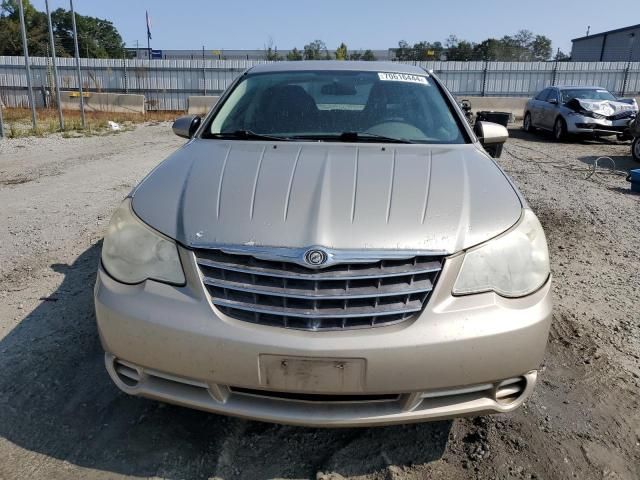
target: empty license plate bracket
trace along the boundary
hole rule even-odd
[[[284,391],[316,393],[355,393],[363,391],[365,379],[366,359],[350,358],[326,358],[298,357],[264,354],[259,356],[260,381],[263,386],[273,390]]]

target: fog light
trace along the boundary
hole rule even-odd
[[[527,383],[526,379],[523,377],[517,377],[519,378],[514,378],[503,381],[496,387],[494,396],[496,401],[502,405],[508,405],[518,400],[524,393],[526,389]]]
[[[140,370],[136,367],[132,365],[128,364],[116,359],[113,364],[116,374],[118,378],[122,383],[128,387],[132,388],[136,387],[139,383],[142,377]]]

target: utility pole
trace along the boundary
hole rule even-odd
[[[25,66],[26,72],[28,93],[31,110],[32,124],[32,128],[35,129],[37,125],[36,118],[36,112],[33,94],[30,65],[26,31],[24,16],[23,0],[19,0],[19,12],[24,55],[25,59]]]
[[[629,73],[630,72],[633,55],[633,49],[635,38],[635,33],[629,33],[629,47],[627,64],[625,69],[622,88],[621,96],[624,96],[628,87],[628,83]]]
[[[3,138],[4,138],[4,132],[3,115],[2,111],[3,109],[3,105],[1,97],[0,99],[0,139]]]
[[[151,54],[151,50],[150,41],[152,37],[151,34],[151,21],[148,14],[148,11],[145,11],[146,24],[147,30],[147,45],[148,59],[150,60],[152,56]]]
[[[51,49],[51,56],[53,68],[53,72],[56,96],[56,100],[57,104],[60,128],[63,132],[64,128],[64,119],[62,109],[60,91],[60,86],[58,76],[57,64],[55,46],[52,25],[51,17],[49,7],[48,0],[45,0],[46,11],[48,20],[49,36],[50,43]]]
[[[485,60],[482,73],[482,85],[481,96],[485,97],[486,93],[487,83],[488,69],[488,65],[489,61]]]
[[[203,93],[206,97],[207,94],[206,83],[206,77],[205,56],[205,48],[203,44],[202,49],[202,65],[203,85]]]
[[[556,85],[558,66],[558,62],[560,50],[558,47],[555,59],[554,64],[552,75],[552,80],[551,84],[554,86]]]
[[[83,94],[81,74],[78,41],[77,29],[76,24],[75,14],[73,6],[73,0],[70,0],[70,10],[72,17],[72,23],[74,42],[75,52],[75,56],[79,94],[81,117],[82,129],[86,128],[85,114],[84,109],[84,99]]]

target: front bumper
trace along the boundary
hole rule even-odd
[[[568,133],[575,134],[606,135],[613,135],[624,134],[628,132],[629,124],[631,119],[627,118],[618,120],[598,119],[577,114],[571,114],[566,116],[567,129]]]
[[[490,293],[453,298],[450,293],[462,260],[461,256],[449,258],[426,308],[416,319],[393,326],[350,331],[310,332],[254,325],[225,316],[211,304],[199,278],[192,252],[180,249],[188,286],[179,288],[151,281],[135,286],[119,284],[100,268],[95,289],[96,316],[108,370],[116,385],[126,392],[208,411],[273,422],[319,426],[367,426],[440,419],[463,415],[510,411],[518,407],[532,391],[545,348],[551,319],[550,281],[535,293],[522,299],[506,299]],[[272,391],[260,364],[264,355],[296,358],[335,359],[358,359],[364,365],[361,381],[341,389],[320,383],[306,389],[288,392]]]

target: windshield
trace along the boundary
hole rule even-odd
[[[562,99],[562,103],[565,103],[575,98],[582,100],[611,100],[615,101],[616,97],[614,96],[608,91],[604,89],[569,89],[561,91]]]
[[[464,143],[465,139],[450,107],[439,88],[426,72],[422,75],[413,75],[378,72],[338,71],[291,71],[246,75],[238,84],[205,130],[205,137],[217,137],[242,133],[239,138],[279,137],[285,139],[306,139],[329,140],[340,137],[349,141],[383,141],[396,139],[424,143]]]

